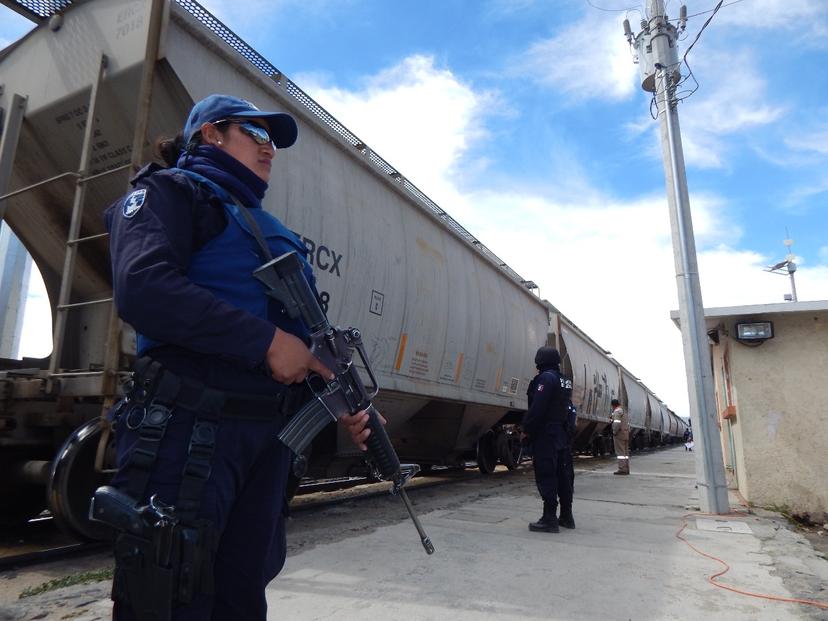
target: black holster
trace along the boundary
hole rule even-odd
[[[189,604],[200,597],[209,597],[213,592],[213,568],[217,543],[214,528],[208,523],[204,522],[194,526],[180,524],[160,526],[152,529],[146,538],[122,531],[116,538],[114,551],[116,564],[112,592],[112,599],[130,609],[138,621],[170,621],[173,607]]]

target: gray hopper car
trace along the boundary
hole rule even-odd
[[[29,251],[44,279],[52,307],[54,346],[51,356],[42,360],[0,360],[0,522],[29,518],[43,509],[46,489],[50,509],[63,525],[82,538],[98,534],[85,519],[89,492],[108,477],[107,426],[99,416],[118,396],[134,355],[134,332],[114,316],[107,241],[101,211],[126,190],[128,178],[138,163],[153,158],[149,138],[177,133],[192,103],[213,92],[229,92],[268,108],[288,110],[298,121],[300,140],[275,164],[265,207],[300,234],[308,246],[331,321],[361,328],[381,391],[375,402],[388,419],[388,432],[402,460],[427,465],[462,465],[471,458],[488,473],[500,461],[513,468],[520,449],[514,429],[525,407],[535,348],[548,342],[560,346],[576,385],[575,403],[581,411],[578,445],[602,451],[610,397],[622,394],[636,410],[636,436],[644,446],[673,438],[678,421],[655,397],[550,305],[533,296],[522,279],[400,173],[204,9],[191,0],[98,0],[86,3],[52,2],[61,15],[38,12],[42,3],[1,0],[38,23],[38,27],[0,53],[0,108],[3,118],[0,163],[0,214]],[[312,446],[309,475],[342,477],[365,468],[359,453],[333,424]]]

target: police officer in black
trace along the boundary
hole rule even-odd
[[[538,521],[529,524],[529,530],[537,532],[559,532],[559,525],[569,528],[575,528],[572,512],[573,489],[571,476],[572,466],[570,427],[572,423],[571,397],[572,389],[571,379],[564,377],[560,371],[560,353],[554,348],[545,346],[538,349],[535,358],[535,363],[538,373],[530,383],[527,392],[529,408],[523,419],[522,428],[532,447],[536,483],[543,502],[543,515]],[[559,497],[561,508],[560,518],[556,515]]]
[[[119,471],[112,484],[139,507],[152,506],[156,522],[149,535],[131,533],[127,523],[115,543],[116,570],[113,587],[114,619],[266,620],[265,588],[285,564],[286,485],[291,453],[277,438],[287,416],[299,409],[308,396],[301,384],[311,370],[329,379],[333,375],[309,352],[306,327],[284,313],[279,302],[268,297],[251,273],[268,259],[294,250],[302,259],[305,277],[313,289],[315,281],[302,241],[261,206],[273,165],[279,165],[277,151],[291,146],[297,138],[297,124],[289,114],[262,111],[248,101],[225,95],[212,95],[195,104],[179,137],[158,144],[167,167],[150,164],[132,180],[133,189],[106,212],[112,262],[114,296],[120,316],[137,330],[137,359],[132,390],[110,413],[115,431]],[[366,413],[341,418],[355,443],[364,449]]]

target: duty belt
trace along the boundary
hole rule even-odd
[[[230,417],[243,419],[272,420],[280,415],[289,416],[299,409],[310,396],[305,385],[288,386],[275,395],[254,395],[221,390],[209,387],[199,381],[185,377],[179,377],[149,357],[141,357],[135,364],[133,378],[133,388],[131,392],[140,391],[139,400],[146,402],[152,401],[197,412],[204,409],[217,410],[222,417]]]
[[[133,377],[133,386],[120,406],[126,408],[124,425],[138,431],[138,439],[133,448],[126,467],[132,470],[126,486],[128,494],[138,502],[145,494],[153,465],[157,458],[161,443],[174,408],[192,410],[196,414],[176,505],[179,517],[184,521],[195,520],[199,510],[203,486],[209,478],[219,419],[275,421],[281,418],[283,422],[300,407],[309,396],[305,386],[287,387],[277,394],[272,396],[237,393],[210,388],[193,379],[177,376],[149,357],[143,357],[136,362]]]

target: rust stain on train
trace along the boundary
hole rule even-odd
[[[400,344],[395,364],[395,370],[399,371],[401,367],[403,358],[405,351],[408,336],[407,333],[403,333],[400,340]]]
[[[431,255],[441,263],[445,263],[445,258],[443,254],[433,246],[423,239],[423,238],[417,237],[416,242],[419,247],[423,252],[423,253]]]

